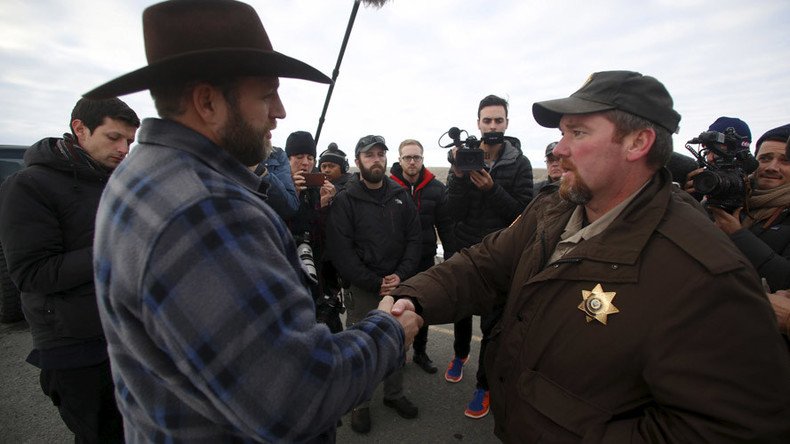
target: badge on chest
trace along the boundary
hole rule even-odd
[[[597,284],[592,291],[582,290],[582,297],[583,299],[578,308],[585,313],[587,322],[591,322],[594,318],[606,326],[608,315],[618,313],[619,311],[612,302],[617,292],[604,292],[601,284]]]

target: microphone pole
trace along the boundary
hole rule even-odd
[[[332,75],[332,83],[330,83],[321,115],[319,119],[318,127],[316,131],[314,140],[317,147],[320,134],[322,129],[329,104],[339,72],[340,67],[356,17],[360,4],[362,0],[355,0],[349,19],[344,37]],[[365,3],[378,7],[380,7],[388,0],[365,0]]]

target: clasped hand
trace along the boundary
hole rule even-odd
[[[404,331],[406,350],[410,347],[413,342],[416,335],[423,324],[423,319],[416,313],[414,304],[408,299],[400,299],[396,302],[392,296],[384,296],[378,305],[378,309],[386,312],[392,314],[401,325]]]

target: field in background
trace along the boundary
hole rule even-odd
[[[450,167],[428,167],[428,168],[442,183],[446,183],[447,174]],[[545,179],[547,173],[545,168],[535,168],[533,165],[533,181],[539,181]],[[352,166],[349,171],[356,172],[359,170],[357,168]]]

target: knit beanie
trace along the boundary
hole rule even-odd
[[[768,131],[759,138],[756,144],[755,153],[755,157],[758,154],[761,144],[766,141],[774,141],[787,142],[790,137],[790,123],[782,126],[772,129]]]
[[[347,168],[347,156],[343,151],[339,149],[336,143],[333,142],[329,144],[328,149],[322,152],[319,159],[318,164],[319,169],[322,163],[327,162],[331,162],[339,165],[343,168]]]
[[[339,149],[336,143],[333,142],[329,144],[328,149],[322,152],[318,163],[320,168],[320,164],[324,162],[331,162],[335,163],[339,165],[343,165],[347,160],[347,156],[343,151]]]
[[[316,146],[313,137],[309,132],[303,131],[297,131],[290,134],[287,139],[285,147],[285,151],[288,157],[290,157],[301,154],[307,154],[316,157]]]

